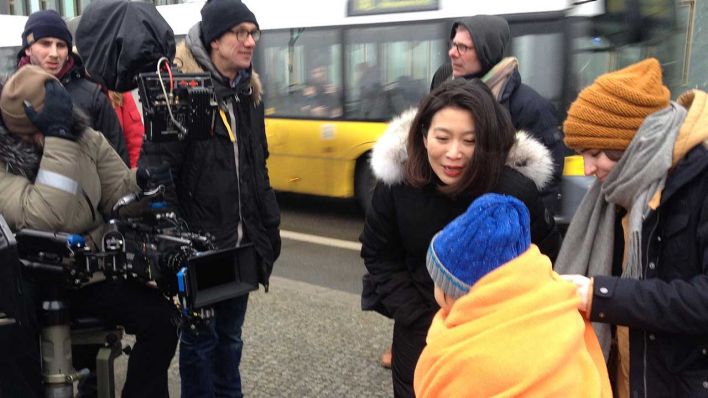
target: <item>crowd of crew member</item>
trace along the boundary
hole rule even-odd
[[[650,58],[598,77],[571,105],[561,131],[553,105],[520,80],[516,58],[506,56],[511,33],[504,18],[480,15],[455,22],[450,30],[449,62],[440,67],[419,106],[396,117],[374,147],[370,165],[377,180],[361,236],[364,267],[362,307],[393,319],[392,346],[381,361],[391,369],[394,397],[559,396],[708,396],[708,212],[708,95],[693,89],[672,102],[658,60]],[[267,288],[272,267],[280,254],[280,211],[268,177],[262,84],[251,60],[261,32],[255,15],[239,0],[207,0],[201,11],[202,18],[176,47],[181,72],[211,74],[219,109],[208,140],[161,143],[143,141],[144,128],[132,94],[111,92],[90,79],[79,55],[71,51],[73,37],[58,12],[36,11],[27,19],[15,72],[3,85],[0,96],[0,212],[14,232],[24,228],[86,235],[90,246],[97,249],[108,213],[121,196],[157,184],[167,186],[166,199],[193,228],[213,235],[217,249],[253,243],[259,260],[259,282]],[[124,397],[168,397],[168,368],[178,344],[182,397],[242,397],[239,367],[248,294],[215,304],[215,318],[192,328],[176,324],[175,306],[154,287],[131,280],[107,280],[66,292],[72,313],[102,317],[136,335],[122,392]],[[3,332],[0,397],[43,397],[40,360],[38,304],[52,287],[27,272],[23,276],[23,301],[32,311],[31,321]],[[595,178],[563,238],[555,223],[561,170],[568,147],[583,157],[586,174]],[[342,109],[328,107],[337,89],[326,85],[325,68],[314,69],[306,94],[313,100],[306,110],[316,116],[337,117]],[[76,367],[95,368],[91,352],[74,357]],[[78,386],[81,396],[97,395],[90,376]]]

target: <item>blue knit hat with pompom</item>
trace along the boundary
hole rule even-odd
[[[525,252],[530,247],[530,219],[528,210],[524,204],[514,197],[496,194],[485,194],[474,201],[464,213],[455,219],[433,237],[427,253],[427,268],[434,282],[447,296],[456,299],[466,294],[477,281],[490,272]]]

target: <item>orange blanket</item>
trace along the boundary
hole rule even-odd
[[[598,341],[589,323],[584,321],[577,309],[578,299],[575,286],[560,279],[552,270],[550,260],[541,254],[534,244],[524,254],[486,275],[473,286],[470,292],[456,301],[447,314],[440,310],[435,316],[427,336],[427,346],[420,356],[415,372],[414,387],[417,398],[438,397],[612,397],[605,363]]]

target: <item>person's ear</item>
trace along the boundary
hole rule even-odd
[[[448,311],[456,301],[457,300],[451,297],[446,294],[443,294],[444,296],[444,300]]]

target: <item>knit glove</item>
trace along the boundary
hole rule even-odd
[[[141,167],[137,169],[136,176],[137,184],[141,189],[146,190],[162,185],[166,187],[172,187],[174,183],[169,163],[162,163],[161,165],[149,167]]]
[[[54,80],[50,80],[45,83],[45,93],[44,106],[41,112],[37,112],[29,101],[24,101],[24,106],[25,112],[30,121],[47,137],[52,136],[74,141],[78,138],[78,132],[72,131],[73,117],[73,103],[70,94],[63,87],[60,83]]]

